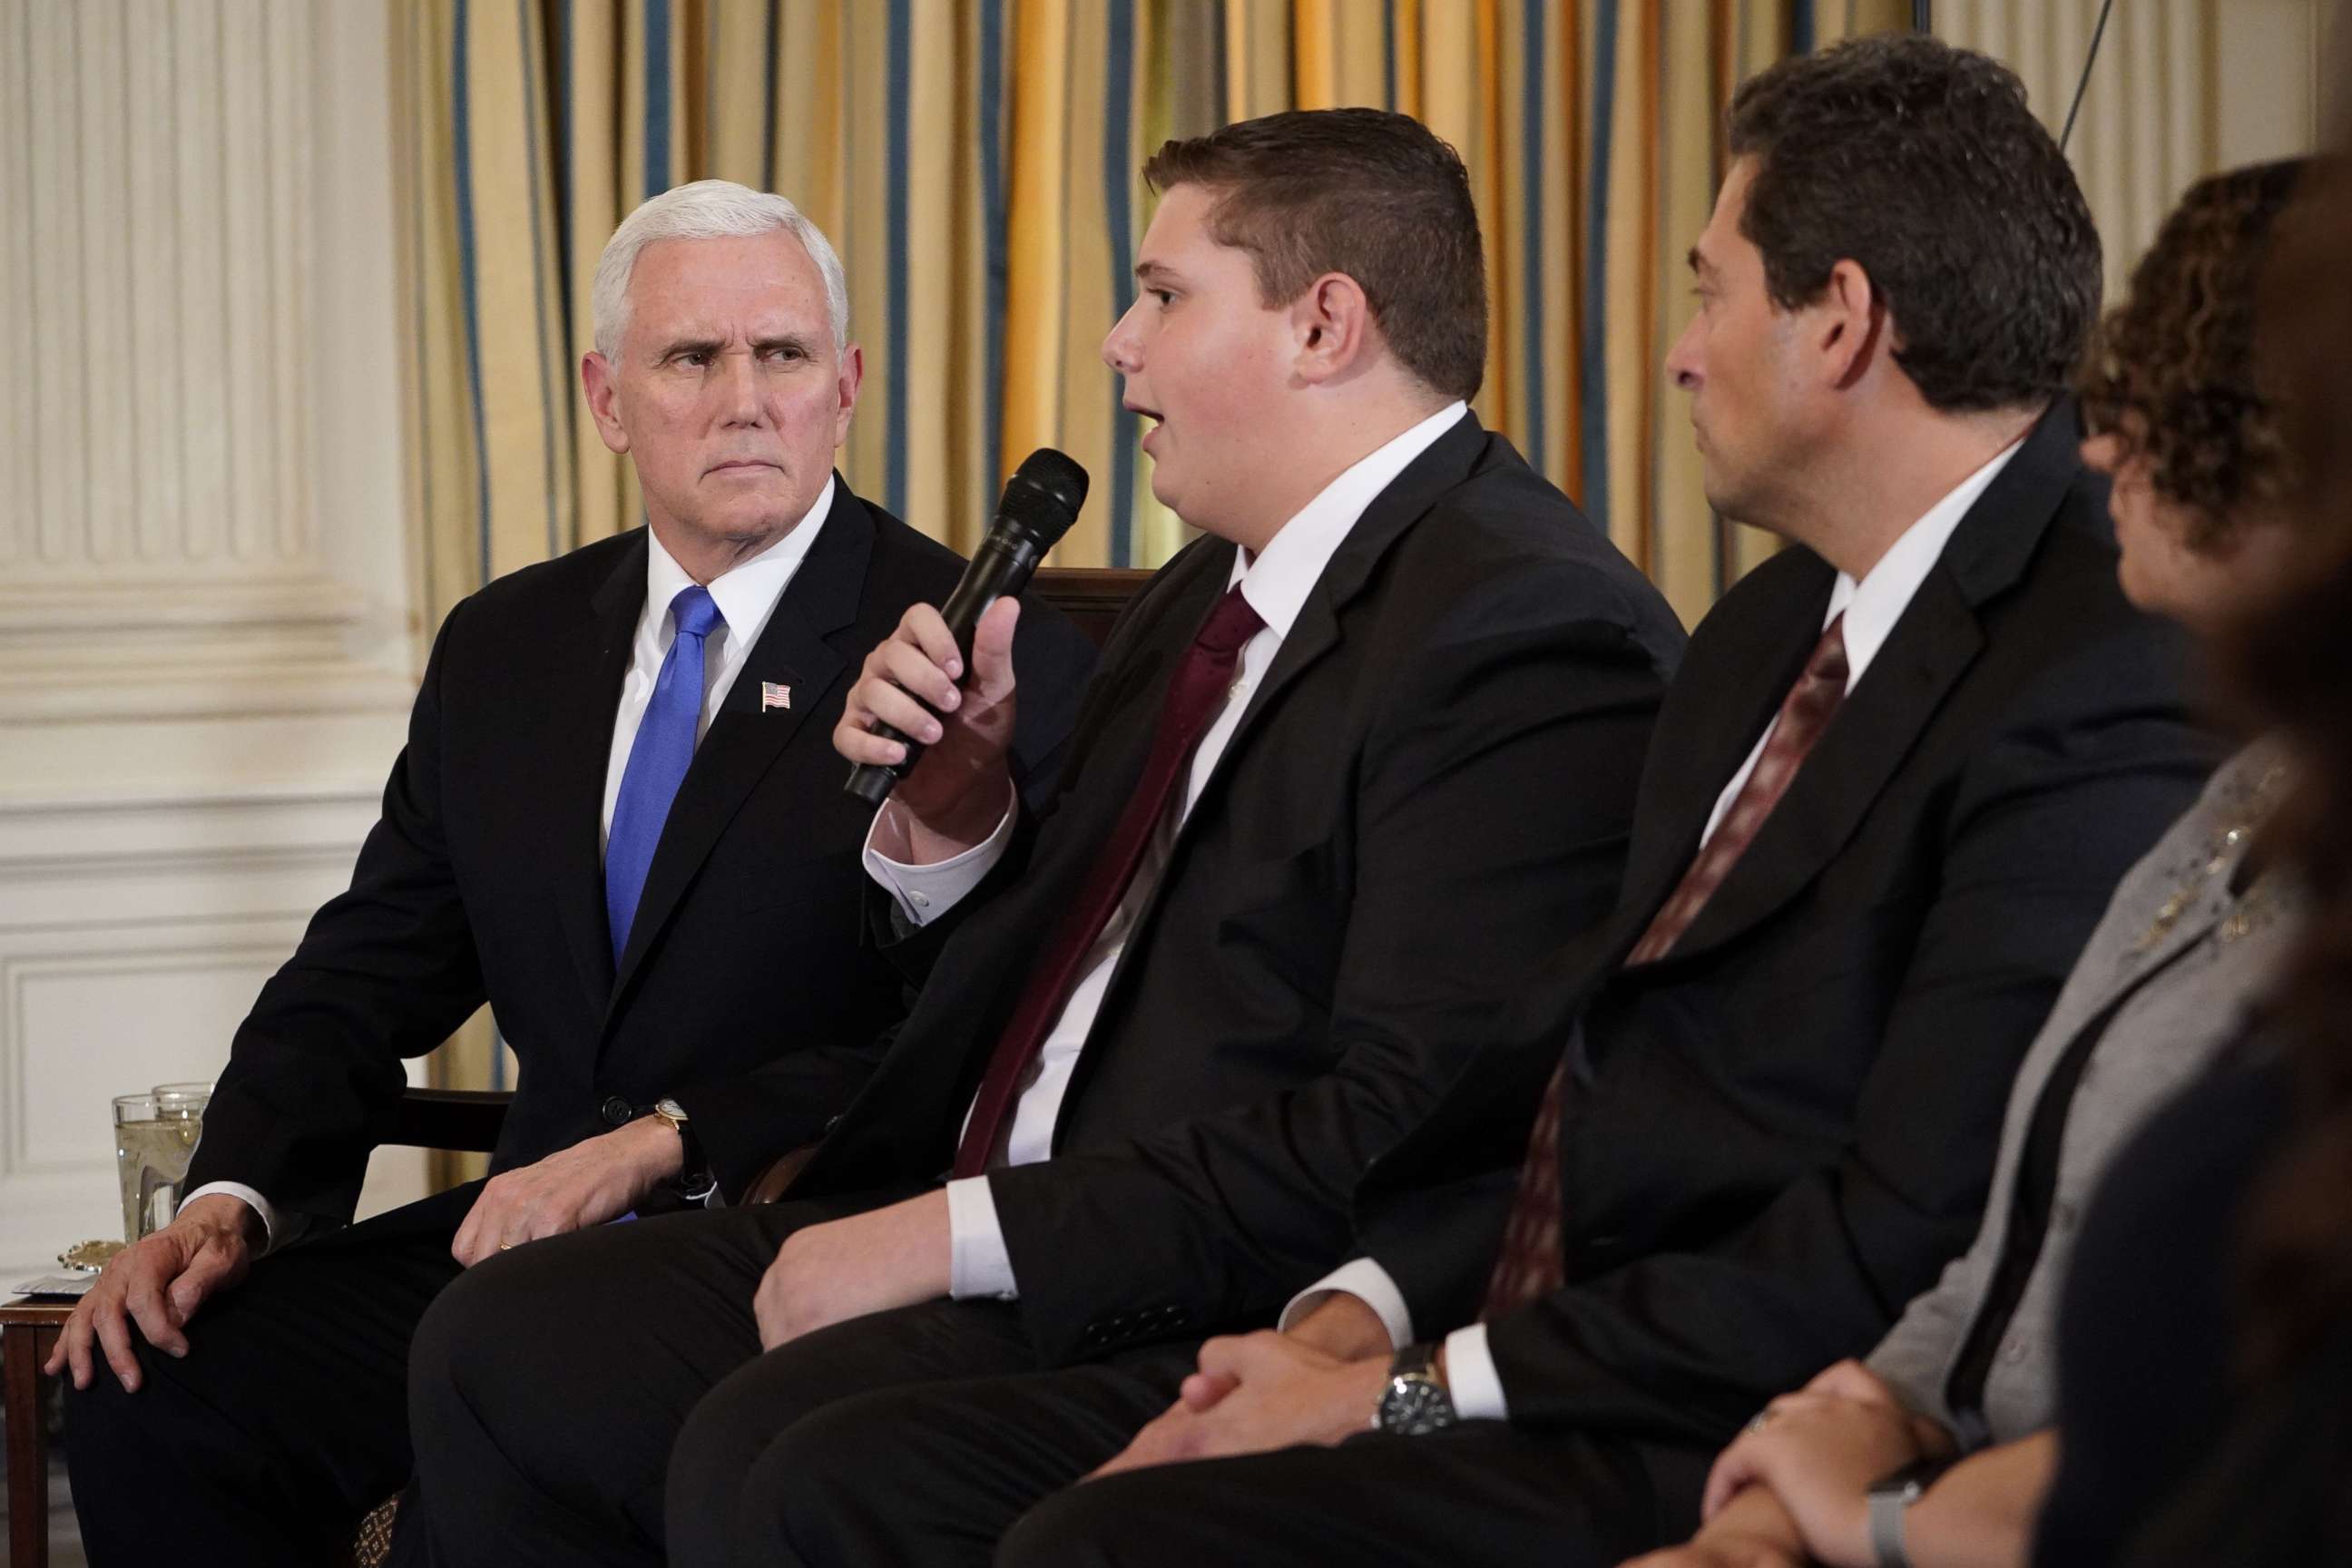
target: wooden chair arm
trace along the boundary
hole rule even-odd
[[[780,1200],[816,1152],[818,1143],[812,1142],[784,1153],[766,1167],[746,1190],[742,1202],[747,1205],[768,1204]]]

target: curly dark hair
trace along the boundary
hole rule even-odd
[[[1365,107],[1281,112],[1229,125],[1203,137],[1168,141],[1144,163],[1144,178],[1157,192],[1191,183],[1218,193],[1209,223],[1213,238],[1251,254],[1262,303],[1286,304],[1325,273],[1339,272],[1356,280],[1391,353],[1423,383],[1444,395],[1468,400],[1482,384],[1486,349],[1487,309],[1482,245],[1467,171],[1456,152],[1416,120]]]
[[[2243,504],[2278,499],[2284,454],[2272,400],[2262,392],[2256,350],[2256,316],[2263,266],[2276,219],[2284,211],[2309,161],[2295,158],[2234,170],[2202,179],[2189,189],[2134,270],[2127,300],[2105,316],[2079,387],[2086,426],[2094,432],[2114,431],[2151,462],[2151,482],[2158,492],[2192,510],[2186,543],[2210,552],[2228,537]]]
[[[1732,155],[1757,160],[1740,232],[1761,251],[1769,293],[1784,310],[1817,300],[1840,259],[1857,263],[1888,307],[1895,360],[1932,407],[1953,412],[2043,405],[2069,388],[2100,307],[2101,242],[2079,185],[2053,139],[2030,110],[2021,79],[1992,58],[1916,34],[1873,36],[1780,62],[1743,83],[1729,108],[1728,145]]]

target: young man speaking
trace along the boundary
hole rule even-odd
[[[813,1423],[889,1388],[1085,1363],[1136,1423],[1167,1401],[1203,1335],[1265,1318],[1346,1255],[1352,1188],[1475,1061],[1513,1038],[1507,1003],[1546,953],[1602,916],[1613,898],[1650,720],[1682,637],[1664,602],[1576,510],[1465,410],[1482,378],[1486,310],[1476,218],[1461,161],[1413,121],[1372,110],[1276,115],[1163,149],[1146,172],[1165,195],[1140,250],[1139,300],[1104,345],[1131,406],[1153,418],[1154,490],[1203,536],[1155,576],[1106,648],[1056,799],[1038,811],[1012,802],[999,739],[1019,696],[1003,658],[1015,611],[1002,606],[981,627],[965,688],[936,617],[917,609],[868,660],[837,740],[858,761],[893,757],[862,725],[878,716],[930,744],[868,842],[895,952],[927,980],[913,1013],[782,1205],[674,1218],[525,1247],[472,1273],[427,1322],[411,1384],[424,1502],[450,1561],[641,1563],[771,1560]],[[991,1480],[967,1466],[932,1473],[916,1446],[893,1458],[895,1526],[914,1529]],[[883,1560],[890,1546],[850,1541],[843,1561]]]

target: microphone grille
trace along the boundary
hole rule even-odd
[[[1040,548],[1051,548],[1076,521],[1090,487],[1087,469],[1066,454],[1052,448],[1038,448],[1023,461],[1006,483],[1000,507],[1001,515],[1024,528],[1037,539]]]

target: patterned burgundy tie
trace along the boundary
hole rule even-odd
[[[1054,944],[1041,957],[989,1060],[954,1161],[953,1174],[960,1178],[981,1173],[1018,1092],[1021,1079],[1058,1016],[1086,957],[1122,900],[1152,835],[1204,729],[1223,705],[1243,647],[1265,625],[1236,585],[1214,606],[1172,676],[1160,712],[1151,751],[1125,810],[1100,851],[1091,875],[1061,927]]]
[[[1843,700],[1849,673],[1840,616],[1829,624],[1783,702],[1757,763],[1725,815],[1625,961],[1628,968],[1655,962],[1669,953],[1758,834]],[[1559,1289],[1564,1280],[1559,1142],[1567,1062],[1564,1057],[1547,1087],[1528,1142],[1518,1184],[1479,1318],[1488,1321]]]

